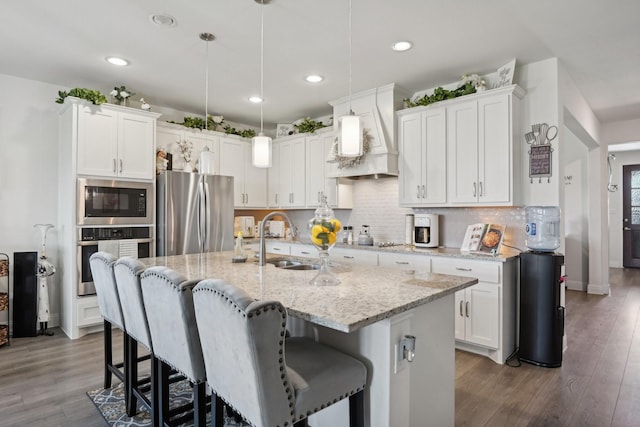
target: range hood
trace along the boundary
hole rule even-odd
[[[396,128],[395,111],[402,108],[403,99],[409,96],[394,84],[390,84],[385,86],[353,94],[350,103],[347,97],[328,103],[333,107],[334,131],[337,135],[339,118],[348,114],[350,105],[354,113],[360,117],[366,137],[369,143],[368,151],[360,158],[354,159],[341,159],[337,157],[337,137],[327,159],[327,176],[334,178],[345,178],[354,179],[398,176],[398,153],[396,139]]]

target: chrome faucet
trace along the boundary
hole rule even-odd
[[[293,223],[286,213],[280,211],[276,211],[268,214],[263,218],[260,227],[260,240],[259,255],[258,262],[259,266],[265,266],[266,264],[265,232],[264,228],[267,221],[275,216],[282,216],[287,220],[291,234],[291,238],[296,238],[298,230]]]

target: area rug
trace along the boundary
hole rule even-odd
[[[86,393],[100,412],[110,427],[142,427],[151,426],[151,416],[144,406],[139,405],[137,414],[133,417],[128,417],[126,413],[124,398],[124,387],[122,382],[109,389],[100,389],[88,392]],[[193,401],[192,389],[185,379],[184,381],[179,381],[170,385],[170,404],[171,408],[183,405]],[[248,427],[246,423],[238,422],[233,418],[225,416],[224,427]],[[182,427],[189,427],[194,424],[190,421],[179,426]],[[210,425],[210,412],[207,415],[207,425]]]

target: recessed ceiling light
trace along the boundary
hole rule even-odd
[[[399,52],[406,51],[412,48],[412,43],[408,41],[398,41],[392,45],[392,49]]]
[[[253,103],[259,103],[263,102],[263,99],[261,97],[257,96],[251,96],[250,98],[249,96],[249,101]]]
[[[118,66],[125,66],[129,65],[129,62],[126,60],[122,58],[116,57],[107,57],[106,59],[110,64]]]
[[[305,77],[305,80],[310,83],[318,83],[322,81],[323,81],[324,78],[322,76],[318,75],[309,75]]]
[[[154,14],[150,16],[151,23],[152,22],[160,26],[173,27],[177,26],[177,21],[173,16],[166,14]]]

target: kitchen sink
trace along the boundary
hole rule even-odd
[[[296,265],[291,265],[287,267],[282,267],[283,269],[292,270],[319,270],[321,265],[317,264],[298,264]]]
[[[266,263],[271,264],[279,268],[290,270],[316,270],[320,269],[320,264],[306,264],[300,261],[287,259],[277,259],[275,260],[267,260]]]
[[[286,259],[283,259],[279,260],[267,260],[266,263],[274,265],[279,268],[288,268],[302,265],[302,263],[298,261],[290,260]]]

